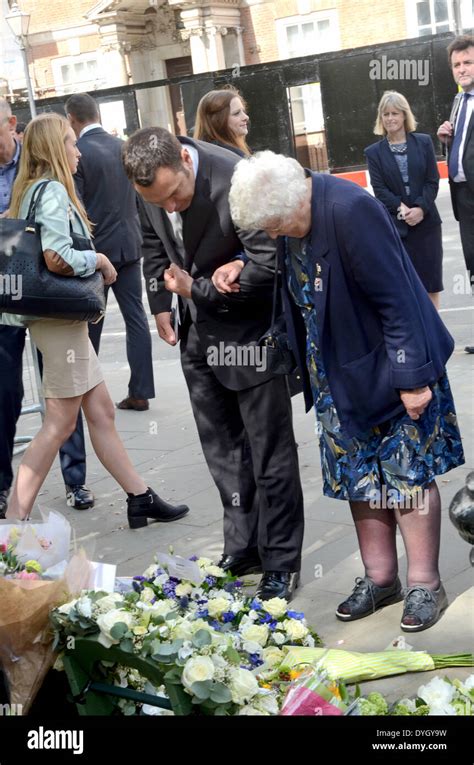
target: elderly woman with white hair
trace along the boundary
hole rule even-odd
[[[350,502],[365,571],[349,597],[337,607],[336,616],[345,621],[362,618],[385,606],[405,599],[401,626],[404,631],[420,631],[434,624],[448,604],[438,569],[441,503],[435,477],[465,462],[452,395],[444,367],[455,345],[415,271],[391,219],[383,205],[358,186],[342,179],[303,170],[295,160],[265,151],[239,163],[234,173],[229,202],[234,223],[245,229],[263,229],[273,238],[279,237],[280,264],[283,272],[282,291],[289,336],[304,376],[307,410],[314,405],[319,425],[324,495]],[[238,289],[238,277],[244,261],[233,261],[214,273],[214,285],[222,292]],[[408,562],[408,587],[405,593],[399,580],[396,541],[397,523],[403,536]]]

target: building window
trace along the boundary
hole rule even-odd
[[[294,17],[280,19],[276,21],[277,35],[280,57],[284,59],[321,53],[340,49],[340,39],[337,12],[332,10]],[[289,88],[289,91],[295,134],[316,133],[324,130],[324,121],[319,82]]]
[[[65,95],[75,92],[79,92],[97,89],[105,84],[104,78],[99,75],[99,64],[96,52],[91,54],[85,54],[52,60],[53,77],[58,95]]]
[[[292,58],[340,49],[340,40],[337,15],[337,11],[332,10],[295,17],[289,17],[276,20],[276,26],[279,50],[282,59]]]
[[[451,3],[446,0],[417,0],[416,7],[416,20],[418,36],[425,36],[447,32],[452,28]]]

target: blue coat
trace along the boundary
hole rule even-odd
[[[397,219],[397,209],[402,201],[409,207],[419,206],[424,212],[424,218],[416,227],[419,231],[428,230],[442,223],[435,202],[439,188],[439,173],[432,141],[430,135],[412,132],[407,134],[407,152],[410,195],[406,195],[405,186],[397,162],[386,138],[367,147],[364,151],[367,159],[370,178],[375,196],[387,207],[402,238],[406,236],[409,230],[408,224]]]
[[[314,290],[314,298],[320,347],[329,385],[342,427],[349,435],[360,436],[370,428],[405,410],[398,391],[432,385],[443,373],[445,365],[454,348],[454,342],[416,274],[392,220],[382,204],[354,183],[327,175],[311,173],[313,185],[312,206],[312,252],[309,269]],[[313,401],[306,365],[306,332],[300,310],[291,299],[284,271],[283,286],[283,301],[289,336],[303,374],[305,399],[308,411]]]

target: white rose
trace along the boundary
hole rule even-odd
[[[285,630],[288,637],[291,641],[301,640],[306,637],[309,631],[307,627],[299,620],[288,619],[284,621],[282,626]]]
[[[439,677],[435,677],[426,685],[420,686],[418,690],[418,696],[423,699],[428,706],[443,707],[450,704],[454,697],[456,692],[455,688],[448,682]]]
[[[167,573],[163,573],[159,575],[154,579],[153,584],[157,586],[161,586],[167,583],[169,579],[169,575]]]
[[[237,704],[242,705],[250,700],[259,691],[259,685],[254,675],[248,670],[240,668],[234,668],[229,671],[230,683],[230,690],[232,694],[232,700]]]
[[[239,613],[245,606],[245,602],[242,600],[234,600],[234,601],[231,605],[229,610],[231,611],[235,614]]]
[[[64,615],[69,616],[70,612],[75,608],[78,601],[77,599],[76,599],[62,605],[56,609],[58,612]]]
[[[264,649],[263,652],[263,659],[267,668],[272,668],[280,665],[282,661],[284,654],[282,650],[275,646],[271,646]]]
[[[150,613],[154,616],[161,616],[165,617],[169,613],[176,609],[176,601],[169,599],[164,600],[159,600],[154,603],[150,609]]]
[[[249,705],[247,705],[239,709],[238,716],[267,716],[267,713],[253,707]]]
[[[210,565],[205,567],[205,573],[206,575],[210,575],[217,578],[224,577],[225,575],[225,571],[219,567],[215,565]]]
[[[100,630],[99,642],[107,648],[111,647],[111,645],[119,643],[119,640],[112,638],[111,631],[115,624],[120,623],[125,623],[129,629],[133,621],[133,615],[129,612],[119,609],[115,609],[107,612],[107,613],[101,615],[96,619]]]
[[[146,579],[150,578],[155,575],[156,572],[158,567],[157,564],[151,564],[143,573],[143,577]]]
[[[261,710],[265,713],[271,715],[277,715],[279,711],[278,703],[274,694],[268,692],[266,693],[260,693],[254,698],[252,702],[257,709]]]
[[[276,631],[275,631],[272,636],[274,641],[277,645],[281,645],[285,643],[286,641],[286,637],[282,632]]]
[[[473,689],[474,687],[474,674],[472,674],[464,681],[463,685],[465,689],[469,691]]]
[[[194,658],[189,659],[186,663],[183,671],[182,678],[183,685],[189,690],[191,690],[192,683],[212,680],[214,676],[215,668],[213,661],[209,657],[203,656],[199,656]]]
[[[192,627],[191,623],[187,619],[183,619],[175,624],[172,629],[172,634],[174,639],[179,639],[190,640],[193,634]]]
[[[244,641],[242,646],[243,650],[249,654],[257,654],[261,656],[263,651],[262,647],[259,643],[248,641]]]
[[[241,631],[242,636],[245,641],[257,642],[260,646],[264,647],[266,644],[268,639],[269,631],[268,627],[265,625],[257,625],[253,624],[243,628]]]
[[[213,562],[210,558],[202,557],[197,560],[197,564],[201,567],[207,567],[215,564]]]
[[[184,597],[189,595],[192,593],[193,589],[192,585],[188,583],[181,583],[176,586],[176,590],[175,591],[177,596],[180,597]]]
[[[101,613],[105,613],[109,611],[117,608],[119,604],[122,600],[121,596],[117,593],[111,593],[97,600],[95,604],[96,607]]]
[[[209,600],[207,606],[209,616],[213,617],[217,617],[229,609],[229,602],[226,598],[220,597]]]
[[[276,597],[263,602],[262,605],[264,610],[268,613],[275,618],[279,618],[285,615],[288,608],[288,604],[286,600],[281,598]]]
[[[154,591],[149,587],[145,587],[141,593],[140,594],[140,601],[144,602],[145,603],[149,603],[156,597]]]

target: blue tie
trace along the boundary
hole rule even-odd
[[[450,148],[448,164],[449,172],[449,176],[453,179],[458,174],[459,156],[465,122],[466,118],[468,100],[472,94],[465,93],[463,97],[463,103],[460,112],[455,131],[454,139]]]

